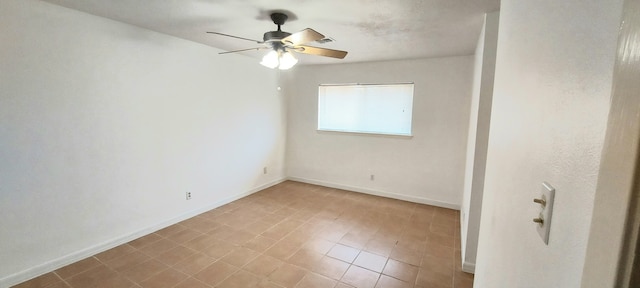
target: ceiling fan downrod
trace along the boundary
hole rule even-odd
[[[288,18],[288,17],[286,14],[277,12],[275,12],[270,15],[270,16],[272,20],[277,26],[278,30],[276,31],[281,31],[281,25],[285,25],[284,24]]]
[[[286,14],[275,12],[270,15],[273,22],[278,26],[277,31],[271,31],[264,33],[263,38],[264,43],[272,43],[277,42],[278,44],[280,40],[292,34],[281,30],[281,25],[285,25],[284,24],[288,18]]]

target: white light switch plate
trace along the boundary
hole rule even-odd
[[[541,210],[538,216],[543,219],[543,224],[537,224],[537,231],[544,243],[548,245],[549,239],[549,235],[552,217],[553,207],[554,202],[555,190],[549,183],[543,181],[541,191],[541,198],[546,202],[544,206],[540,205]]]

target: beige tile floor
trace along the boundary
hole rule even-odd
[[[461,272],[460,253],[459,216],[458,211],[295,182],[288,181],[236,201],[57,270],[21,284],[15,287],[337,287],[387,287],[472,288],[473,275]]]

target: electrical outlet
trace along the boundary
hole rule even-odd
[[[267,168],[266,165],[263,169],[263,174],[267,174]]]
[[[191,192],[186,192],[186,200],[190,200],[191,198]]]
[[[373,181],[375,180],[375,175],[373,174],[370,175],[370,180]]]

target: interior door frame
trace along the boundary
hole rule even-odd
[[[638,233],[640,226],[640,174],[638,170],[640,145],[640,0],[624,0],[613,78],[611,102],[596,191],[591,226],[582,278],[582,288],[625,287],[640,287],[638,281],[640,266],[635,256],[639,250]]]

